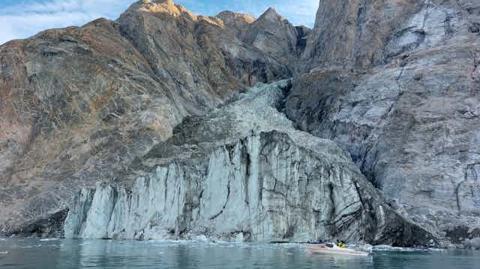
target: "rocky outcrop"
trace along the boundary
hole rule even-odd
[[[269,8],[266,12],[261,15],[256,21],[252,23],[245,33],[243,39],[248,43],[270,55],[284,64],[287,64],[297,60],[298,55],[302,53],[301,46],[297,48],[298,39],[301,39],[303,33],[298,33],[296,28],[287,20],[277,13],[275,9]]]
[[[10,42],[0,47],[0,208],[0,231],[4,233],[21,232],[34,220],[44,219],[66,208],[73,195],[82,186],[93,186],[97,180],[111,180],[124,174],[131,161],[149,151],[153,145],[170,137],[173,129],[186,116],[203,114],[210,109],[222,104],[237,92],[258,82],[265,82],[290,77],[291,73],[288,67],[249,44],[245,43],[228,30],[220,19],[195,15],[170,1],[141,1],[134,4],[116,21],[100,19],[83,26],[45,31],[29,39]]]
[[[257,19],[245,14],[240,14],[227,11],[219,13],[216,17],[222,20],[227,27],[232,30],[235,35],[240,39],[285,65],[295,74],[299,66],[304,66],[299,61],[300,57],[303,53],[306,47],[308,38],[312,30],[305,26],[294,26],[286,19],[279,14],[274,8],[269,8]]]
[[[470,230],[480,227],[479,183],[477,176],[479,158],[478,139],[480,132],[478,117],[480,74],[477,67],[480,39],[474,25],[478,24],[480,5],[474,1],[321,1],[318,22],[306,51],[313,57],[310,73],[297,79],[287,102],[287,112],[300,128],[320,137],[332,139],[349,152],[362,171],[386,196],[404,214],[442,238],[448,237],[448,231],[465,226]],[[338,23],[338,28],[326,26]]]
[[[478,250],[480,250],[480,238],[477,238],[473,239],[467,239],[465,242],[465,247],[469,249]]]
[[[364,68],[374,64],[383,63],[384,58],[383,49],[396,28],[405,21],[408,17],[419,9],[426,1],[407,0],[401,1],[393,1],[375,0],[371,1],[359,0],[320,0],[319,8],[313,33],[303,57],[309,67],[325,66],[329,67],[336,66],[342,67],[355,66]]]
[[[345,153],[333,143],[295,130],[285,116],[277,111],[289,86],[287,81],[255,88],[224,108],[212,112],[203,117],[190,118],[177,127],[174,136],[169,140],[156,146],[135,164],[134,183],[99,184],[96,189],[84,189],[79,193],[65,223],[65,237],[132,239],[168,239],[191,238],[197,235],[204,235],[216,239],[248,241],[292,241],[301,242],[320,239],[339,239],[409,246],[436,243],[428,233],[400,216],[384,201],[380,194],[363,176]]]
[[[216,17],[222,20],[226,28],[234,32],[235,36],[240,37],[242,37],[246,31],[247,31],[251,24],[255,22],[256,18],[252,16],[247,14],[237,13],[230,11],[223,11],[216,15]]]

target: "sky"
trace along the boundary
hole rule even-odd
[[[46,29],[74,26],[80,26],[90,21],[100,17],[115,19],[136,0],[0,0],[0,44],[13,39],[26,38]],[[246,13],[258,16],[269,7],[273,7],[282,15],[297,25],[313,26],[316,12],[319,1],[315,0],[176,0],[176,4],[180,4],[197,14],[208,15],[216,15],[219,11],[228,10]]]

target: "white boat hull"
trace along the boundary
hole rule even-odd
[[[361,251],[357,251],[352,249],[345,248],[341,248],[336,246],[330,247],[325,246],[327,245],[308,245],[307,250],[314,254],[334,255],[351,256],[365,257],[370,255],[370,253]]]

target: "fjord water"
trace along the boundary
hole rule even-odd
[[[480,253],[469,251],[394,251],[376,252],[370,257],[348,257],[313,255],[308,254],[302,245],[291,244],[279,245],[244,244],[222,243],[188,242],[117,241],[43,240],[29,239],[13,240],[0,240],[0,268],[50,269],[97,268],[174,268],[184,269],[205,268],[273,268],[277,269],[286,268],[300,269],[305,268],[337,268],[360,269],[374,268],[403,269],[417,268],[428,269],[465,269],[480,268]]]

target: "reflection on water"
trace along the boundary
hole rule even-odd
[[[37,240],[36,240],[0,240],[0,268],[33,268],[37,269],[66,268],[179,268],[183,269],[198,268],[293,268],[297,269],[306,268],[338,268],[359,269],[374,268],[403,269],[419,268],[426,269],[465,269],[480,268],[480,254],[472,252],[377,252],[372,257],[352,257],[313,255],[307,253],[302,245],[264,245],[219,243],[114,241]]]

